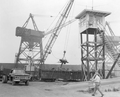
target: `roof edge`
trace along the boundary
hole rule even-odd
[[[111,12],[101,11],[97,10],[93,10],[85,9],[84,10],[74,18],[79,19],[81,18],[79,17],[81,17],[85,14],[90,12],[93,13],[99,13],[104,14],[105,17],[111,14]]]

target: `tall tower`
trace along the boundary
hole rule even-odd
[[[39,31],[35,22],[32,15],[31,13],[29,17],[27,20],[23,26],[24,27],[17,27],[16,30],[16,36],[21,37],[21,41],[20,43],[19,50],[16,56],[16,68],[18,64],[26,64],[31,67],[31,66],[35,66],[36,64],[36,67],[40,69],[42,63],[41,58],[43,56],[43,52],[42,39],[44,37],[44,33],[43,31]],[[31,18],[33,24],[34,30],[33,29],[29,29],[25,27],[27,26],[29,21],[30,21]]]
[[[111,13],[107,12],[92,10],[88,10],[87,9],[83,10],[77,17],[76,15],[76,19],[79,19],[80,38],[81,40],[81,60],[83,73],[84,77],[83,75],[83,80],[89,80],[91,75],[90,71],[91,73],[94,70],[99,70],[100,67],[102,67],[102,69],[103,79],[105,76],[105,65],[104,61],[105,57],[105,51],[104,34],[105,18],[107,16]],[[103,37],[102,42],[98,42],[97,40],[98,36]],[[101,63],[103,64],[98,64]]]

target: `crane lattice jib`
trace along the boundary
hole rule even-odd
[[[53,46],[61,30],[62,29],[58,29],[60,28],[62,24],[64,24],[69,14],[73,4],[74,0],[70,0],[69,2],[63,11],[57,22],[56,27],[55,25],[56,30],[52,33],[44,49],[44,53],[42,58],[42,62],[44,62],[46,59],[49,53],[50,53]]]

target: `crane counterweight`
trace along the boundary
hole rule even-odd
[[[17,27],[16,30],[16,36],[25,37],[25,36],[28,37],[33,36],[31,37],[39,38],[43,38],[44,36],[44,32],[42,31],[38,31],[34,30],[21,27]]]

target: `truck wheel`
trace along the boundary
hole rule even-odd
[[[29,81],[27,81],[26,80],[25,85],[29,85]]]
[[[15,85],[15,81],[12,81],[12,85],[14,86]]]
[[[3,75],[2,79],[2,83],[7,83],[7,76]]]

